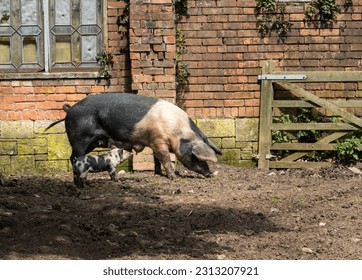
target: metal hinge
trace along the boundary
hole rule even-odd
[[[298,74],[261,74],[263,75],[258,75],[258,80],[304,80],[308,77],[306,75]]]

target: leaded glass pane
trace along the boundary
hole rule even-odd
[[[9,16],[11,15],[10,8],[10,0],[1,0],[0,9],[0,19],[2,19],[3,15],[7,15]],[[2,22],[0,22],[0,25],[9,25],[10,23],[10,17]]]
[[[18,31],[20,34],[24,36],[25,35],[39,35],[41,33],[41,29],[37,26],[25,26],[21,27]]]
[[[91,24],[96,24],[97,20],[97,9],[96,0],[81,0],[81,23],[82,25]]]
[[[56,38],[55,49],[55,57],[56,63],[67,63],[71,62],[71,40],[70,36],[59,36]]]
[[[22,25],[37,25],[38,21],[37,1],[38,0],[22,0],[21,3],[21,19]]]
[[[10,44],[10,38],[0,38],[0,54],[1,52],[0,59],[0,64],[9,63],[11,62]]]
[[[79,31],[82,35],[88,35],[97,34],[101,31],[100,27],[96,26],[82,26],[78,29]]]
[[[37,63],[37,46],[36,37],[24,37],[23,42],[23,63]]]
[[[96,61],[97,49],[96,47],[97,43],[97,37],[95,36],[82,36],[82,61],[85,62],[92,62]]]
[[[56,26],[52,28],[51,32],[55,35],[71,35],[74,31],[74,29],[70,26]]]
[[[70,0],[55,0],[55,24],[58,25],[70,25],[71,23],[71,9]]]
[[[15,32],[15,31],[12,27],[8,26],[0,26],[0,36],[10,36],[14,34]]]

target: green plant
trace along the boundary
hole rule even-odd
[[[313,143],[318,141],[322,136],[322,132],[318,130],[299,130],[295,131],[273,130],[272,133],[272,143],[283,143],[287,142],[308,143]],[[273,118],[273,122],[280,123],[288,124],[293,123],[313,123],[321,121],[321,118],[315,113],[313,109],[305,108],[300,108],[296,112],[285,111],[287,112],[281,111],[279,116]],[[308,153],[307,158],[314,160],[320,160],[329,156],[325,153],[317,151]],[[279,150],[276,155],[279,157],[287,156],[291,153],[287,150]]]
[[[276,3],[275,0],[256,0],[256,11],[258,27],[258,30],[262,37],[264,37],[270,34],[271,32],[271,28],[273,15],[276,7]]]
[[[125,6],[122,12],[118,17],[117,22],[118,28],[118,32],[120,36],[121,37],[119,41],[120,45],[120,51],[124,52],[129,50],[129,26],[130,6],[130,0],[122,0],[125,2]]]
[[[291,28],[292,24],[291,22],[285,19],[285,5],[277,5],[275,0],[256,0],[256,12],[257,18],[258,30],[262,37],[268,36],[274,31],[276,32],[279,38],[284,42],[287,37],[287,35]]]
[[[275,10],[276,5],[276,1],[274,0],[256,0],[256,8],[258,13],[271,12]]]
[[[272,143],[277,143],[290,142],[291,139],[290,138],[285,131],[275,130],[273,130],[272,133]],[[290,115],[288,114],[284,114],[282,111],[280,115],[280,116],[273,118],[273,121],[277,123],[291,123]]]
[[[292,139],[302,143],[311,143],[315,142],[322,136],[322,132],[317,130],[298,130],[300,131],[291,132],[287,134],[285,131],[272,131],[272,139],[273,143],[290,142]],[[297,114],[292,114],[281,112],[279,116],[274,118],[274,122],[283,123],[314,123],[321,120],[318,116],[313,113],[313,110],[305,108],[300,108]]]
[[[278,9],[276,13],[275,20],[272,22],[271,31],[275,31],[280,39],[284,42],[286,40],[288,32],[290,31],[292,24],[287,20],[285,20],[285,17],[284,6],[283,6],[279,8]]]
[[[181,20],[182,16],[186,15],[188,7],[187,4],[187,0],[175,0],[174,5],[175,5],[176,21],[176,54],[175,67],[176,72],[175,76],[176,80],[176,103],[179,107],[184,108],[184,103],[185,97],[184,99],[185,90],[189,82],[190,71],[187,63],[183,59],[183,55],[187,54],[188,52],[186,45],[186,40],[181,28],[178,26],[178,22]]]
[[[3,23],[7,22],[9,20],[10,16],[11,15],[9,15],[5,13],[5,15],[4,13],[0,19],[0,24]]]
[[[308,4],[305,15],[307,21],[312,22],[317,26],[323,28],[327,27],[332,25],[339,11],[338,5],[337,5],[335,0],[312,0],[310,4]]]
[[[344,9],[347,10],[351,7],[353,6],[353,1],[351,0],[345,0],[344,3]]]
[[[335,146],[335,158],[336,162],[346,164],[352,163],[358,161],[360,158],[360,151],[359,146],[361,143],[361,138],[355,137],[357,136],[351,136],[353,137],[338,142]]]
[[[186,41],[181,29],[177,27],[176,32],[176,103],[180,106],[182,107],[182,103],[184,91],[187,85],[188,85],[190,72],[188,66],[188,64],[184,61],[183,60],[183,55],[187,53],[188,51],[185,45]]]
[[[96,59],[99,64],[100,64],[100,68],[98,76],[99,78],[103,78],[110,79],[111,77],[111,72],[113,65],[113,55],[112,53],[105,50],[104,49],[101,53],[97,54]]]
[[[187,0],[175,0],[174,4],[175,6],[175,12],[176,16],[178,19],[187,14],[188,7]]]

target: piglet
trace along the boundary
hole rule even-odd
[[[97,172],[107,171],[110,176],[112,181],[116,181],[116,167],[122,162],[129,158],[133,154],[123,149],[115,148],[107,153],[102,155],[88,156],[81,156],[76,159],[73,165],[74,182],[77,187],[85,187],[87,183],[85,183],[88,172],[94,173]]]

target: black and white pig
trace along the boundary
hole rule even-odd
[[[107,93],[87,97],[71,107],[63,107],[67,113],[66,117],[49,125],[47,129],[64,120],[67,134],[72,150],[70,161],[74,162],[75,158],[82,156],[91,151],[101,143],[107,143],[111,140],[116,142],[123,143],[125,148],[130,150],[137,147],[137,153],[147,146],[153,150],[155,162],[155,174],[161,174],[161,162],[164,167],[168,177],[173,180],[176,176],[170,158],[170,152],[174,153],[180,162],[186,167],[205,176],[209,176],[212,174],[206,161],[217,162],[216,154],[221,154],[221,150],[210,141],[182,109],[169,102],[156,98],[124,93]]]
[[[105,154],[101,155],[87,156],[81,156],[76,158],[73,164],[74,183],[79,187],[85,187],[86,183],[86,179],[88,172],[92,173],[97,172],[107,171],[110,176],[112,181],[116,181],[116,167],[122,162],[129,158],[133,154],[123,149],[115,148]]]

